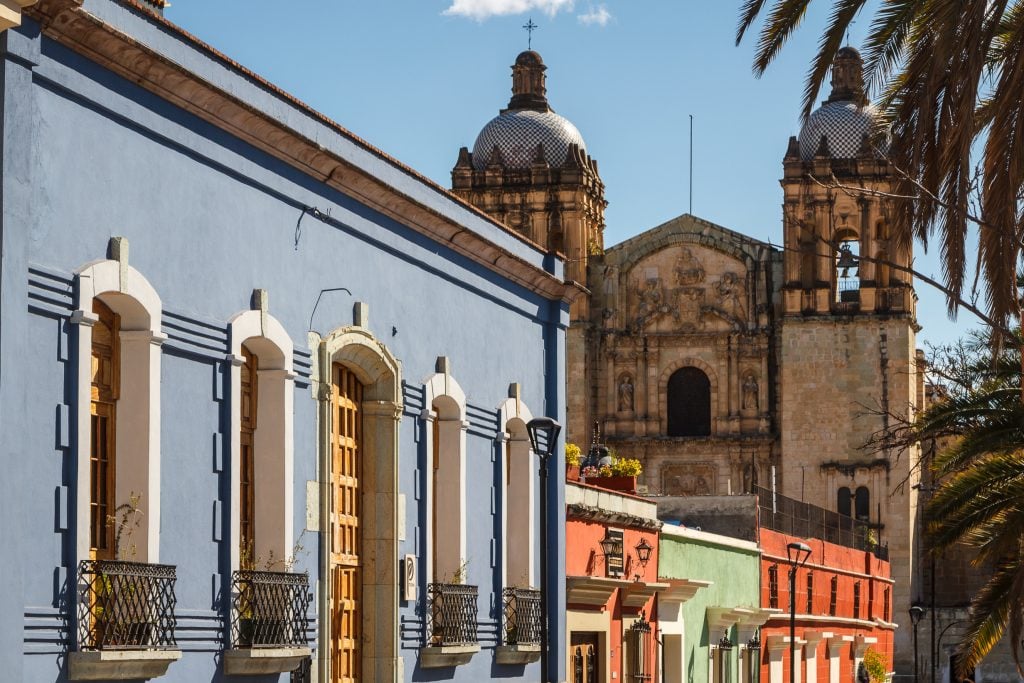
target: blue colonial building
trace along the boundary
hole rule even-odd
[[[241,681],[390,681],[540,679],[541,498],[548,500],[550,651],[564,650],[564,561],[564,494],[558,475],[543,492],[526,426],[537,415],[564,421],[565,330],[575,289],[563,279],[561,259],[482,213],[166,21],[156,0],[41,0],[17,12],[23,0],[2,2],[2,198],[0,202],[0,540],[0,680],[32,682],[80,680]],[[565,680],[562,656],[550,656],[550,680]],[[561,472],[561,448],[554,444],[551,472]]]

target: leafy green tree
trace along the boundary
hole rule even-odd
[[[869,87],[880,94],[879,106],[893,133],[888,155],[900,179],[893,197],[901,200],[892,225],[894,237],[906,247],[916,237],[926,245],[932,237],[938,236],[950,313],[957,311],[969,272],[976,267],[982,276],[990,325],[1003,332],[1012,319],[1020,320],[1021,304],[1015,285],[1024,243],[1024,212],[1020,209],[1024,190],[1024,0],[884,0],[873,17],[865,43],[865,77]],[[737,44],[763,14],[754,61],[755,74],[762,75],[804,18],[812,0],[744,0],[737,32]],[[830,17],[807,76],[803,114],[810,112],[850,25],[867,4],[867,0],[832,0]],[[965,240],[972,225],[979,231],[979,253],[969,255]]]
[[[912,422],[892,427],[878,437],[871,447],[902,450],[916,443],[938,445],[924,475],[937,484],[926,508],[928,543],[932,553],[940,553],[955,546],[966,546],[974,555],[972,563],[988,576],[984,585],[975,595],[960,649],[962,671],[971,671],[1006,633],[1016,661],[1020,664],[1017,646],[1024,631],[1024,413],[1021,401],[1020,340],[995,351],[987,334],[977,333],[957,343],[932,350],[930,368],[938,398]]]

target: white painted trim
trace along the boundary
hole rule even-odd
[[[254,436],[256,541],[253,556],[265,562],[272,556],[283,561],[289,559],[294,549],[294,409],[293,342],[283,326],[276,318],[261,310],[247,310],[234,315],[228,322],[229,343],[230,461],[230,521],[229,542],[232,570],[238,569],[240,562],[240,488],[241,372],[243,345],[258,357],[257,429]]]
[[[502,448],[499,469],[503,490],[501,512],[502,536],[504,546],[501,581],[503,587],[535,587],[538,572],[535,563],[538,555],[536,548],[538,533],[535,509],[537,498],[537,465],[535,456],[531,448],[526,426],[533,418],[532,413],[522,400],[509,397],[498,406],[499,426],[504,432],[500,440]]]
[[[756,543],[680,526],[664,523],[660,530],[663,535],[679,537],[714,545],[739,549],[751,552],[759,555],[763,552]]]
[[[427,543],[426,568],[428,583],[450,580],[467,560],[466,479],[466,433],[468,426],[466,419],[466,396],[459,383],[448,373],[435,373],[424,380],[424,403],[434,420],[438,420],[438,446],[439,468],[444,474],[436,482],[431,461],[434,448],[432,428],[426,429],[427,465]],[[436,505],[446,531],[433,538],[431,516]]]
[[[166,338],[161,331],[162,303],[155,290],[145,277],[126,263],[113,260],[98,260],[85,265],[75,272],[76,307],[70,320],[77,325],[76,377],[77,381],[76,410],[77,424],[75,451],[77,460],[75,545],[78,560],[89,557],[89,530],[91,421],[90,417],[92,328],[97,319],[92,309],[94,299],[99,298],[121,317],[120,395],[116,425],[115,503],[126,503],[129,490],[141,494],[139,505],[143,519],[135,561],[159,563],[160,495],[160,416],[161,345]]]

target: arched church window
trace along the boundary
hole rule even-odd
[[[870,518],[870,495],[867,487],[861,486],[856,489],[854,504],[854,510],[856,519],[860,521],[868,521]]]
[[[851,490],[847,487],[842,487],[838,489],[837,498],[837,510],[839,514],[849,517],[852,516],[852,495]]]
[[[709,377],[697,367],[684,367],[674,372],[668,380],[667,395],[667,435],[675,437],[682,436],[705,436],[711,434],[711,389]]]

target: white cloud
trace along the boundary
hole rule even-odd
[[[579,14],[577,18],[580,23],[589,26],[593,25],[605,27],[612,18],[611,14],[603,4],[598,6],[590,8],[587,12]]]
[[[481,21],[496,16],[519,14],[537,10],[552,17],[560,11],[571,11],[575,0],[452,0],[452,5],[444,11],[445,15],[461,16]]]

